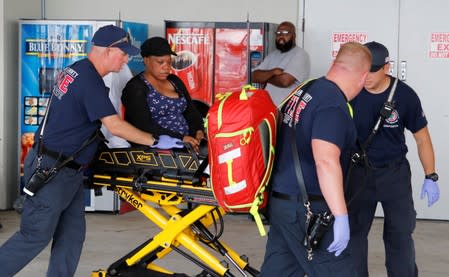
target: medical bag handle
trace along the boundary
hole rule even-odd
[[[248,95],[247,91],[250,90],[254,90],[258,89],[253,86],[249,84],[242,86],[242,88],[239,98],[241,100],[248,100]]]

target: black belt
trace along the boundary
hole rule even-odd
[[[271,194],[273,197],[284,200],[289,200],[302,201],[302,197],[299,193],[299,195],[291,195],[278,192],[274,191],[272,191]],[[309,202],[310,201],[325,201],[324,197],[321,195],[308,195]]]
[[[405,158],[406,157],[403,157],[386,163],[380,164],[374,164],[370,162],[369,164],[369,168],[374,169],[381,169],[394,168],[398,166],[404,162]]]
[[[42,154],[50,157],[56,160],[60,159],[61,160],[63,161],[68,158],[67,157],[55,151],[48,149],[44,146],[42,148]],[[83,169],[85,166],[78,163],[73,160],[67,163],[66,163],[64,167],[67,167],[78,171]]]

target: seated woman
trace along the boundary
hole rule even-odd
[[[190,144],[197,153],[201,140],[205,138],[203,127],[203,121],[201,116],[194,106],[191,98],[183,82],[175,75],[171,74],[171,55],[177,55],[171,49],[166,39],[159,37],[153,37],[145,41],[141,46],[141,53],[145,67],[144,71],[134,77],[128,82],[123,91],[121,99],[125,109],[125,120],[141,130],[149,132],[155,136],[166,135],[181,139],[186,143]]]

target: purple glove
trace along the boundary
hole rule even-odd
[[[184,145],[182,141],[180,139],[171,137],[167,135],[161,135],[157,141],[158,142],[154,144],[150,147],[154,148],[163,149],[182,148],[184,147]]]
[[[420,198],[423,199],[426,195],[427,193],[428,203],[428,207],[432,206],[432,205],[438,201],[440,192],[439,189],[437,182],[434,181],[430,179],[425,179],[422,188]]]
[[[339,256],[346,248],[348,244],[350,237],[350,229],[349,225],[348,216],[347,214],[345,215],[335,216],[335,220],[333,224],[334,239],[333,241],[328,248],[327,247],[328,252],[335,252],[335,256]]]

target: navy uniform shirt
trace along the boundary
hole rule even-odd
[[[378,131],[373,138],[367,152],[369,161],[375,166],[382,166],[399,159],[404,158],[408,150],[406,145],[404,131],[405,127],[413,133],[414,133],[427,126],[427,121],[422,108],[420,100],[414,90],[402,81],[398,81],[396,91],[394,95],[393,100],[395,106],[391,116],[381,123]],[[390,85],[384,92],[377,94],[373,94],[363,89],[359,95],[350,102],[353,108],[355,122],[358,134],[358,138],[361,143],[365,142],[372,130],[379,116],[381,108],[387,99],[394,81],[394,77],[391,77]]]
[[[117,114],[108,96],[109,88],[106,87],[101,76],[99,75],[94,66],[88,59],[83,59],[67,67],[59,74],[53,89],[53,95],[49,109],[49,113],[46,125],[44,129],[44,134],[43,139],[45,147],[53,151],[62,152],[65,156],[70,156],[79,149],[85,140],[88,139],[101,124],[100,119],[106,116]],[[94,142],[84,149],[74,160],[82,165],[90,162],[95,153],[98,142]],[[39,128],[35,135],[38,139],[40,130]]]
[[[336,145],[341,151],[341,158],[342,168],[346,169],[349,161],[350,151],[355,144],[356,136],[355,126],[352,120],[345,96],[337,86],[337,85],[323,77],[318,79],[306,89],[306,93],[300,102],[299,95],[294,95],[282,108],[283,120],[277,140],[276,155],[276,159],[271,180],[272,180],[273,190],[279,192],[292,195],[298,195],[300,192],[295,172],[291,149],[291,135],[293,124],[297,124],[296,131],[297,146],[299,153],[300,163],[307,191],[309,195],[321,195],[316,170],[315,162],[312,151],[311,144],[312,139],[318,139],[326,141]],[[295,108],[298,104],[300,107],[295,114]]]

